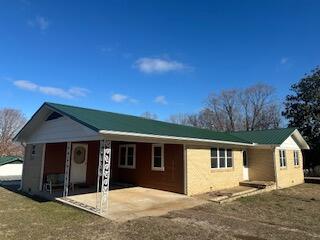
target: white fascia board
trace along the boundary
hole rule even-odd
[[[245,146],[255,146],[255,144],[247,143],[236,142],[226,141],[217,140],[201,139],[197,138],[181,137],[167,136],[163,135],[149,134],[145,134],[129,132],[116,131],[108,130],[100,130],[99,133],[105,135],[109,135],[128,136],[139,137],[150,138],[154,138],[167,140],[186,141],[202,142],[209,143],[228,144],[232,145]]]
[[[272,149],[280,146],[281,145],[269,144],[260,144],[254,143],[252,146],[252,148],[259,149]]]
[[[299,142],[301,146],[301,149],[304,149],[309,150],[310,148],[309,146],[299,131],[296,129],[292,134]]]

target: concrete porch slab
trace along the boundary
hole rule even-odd
[[[148,216],[157,216],[164,215],[171,211],[185,209],[194,207],[206,203],[206,201],[201,199],[190,197],[180,194],[164,191],[140,187],[131,187],[109,191],[108,209],[105,208],[102,216],[115,221],[121,222]],[[97,202],[97,198],[100,199],[100,193],[89,193],[70,196],[68,198],[74,201],[85,204],[91,207],[96,207]]]

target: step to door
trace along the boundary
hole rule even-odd
[[[275,184],[275,183],[271,181],[243,181],[239,183],[240,186],[244,186],[257,188],[260,189],[271,188],[276,185]]]
[[[267,192],[274,190],[274,188],[268,188],[268,187],[263,189],[253,188],[255,189],[249,192],[232,196],[225,198],[220,198],[222,199],[216,198],[212,198],[208,200],[210,201],[221,204],[231,202],[237,199],[241,198],[255,195]]]

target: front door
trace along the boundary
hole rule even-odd
[[[244,150],[243,153],[243,180],[249,180],[249,168],[248,155],[246,150]]]
[[[87,157],[88,145],[86,144],[78,144],[78,143],[72,145],[72,154],[71,163],[70,178],[70,182],[73,183],[85,183],[86,181],[87,161]]]

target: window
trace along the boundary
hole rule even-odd
[[[233,167],[232,150],[230,149],[216,148],[212,148],[211,151],[211,168],[231,168]]]
[[[286,155],[285,150],[279,150],[280,163],[280,167],[285,168],[286,166]]]
[[[294,154],[294,166],[299,166],[299,151],[295,151],[293,152]]]
[[[162,144],[153,144],[152,147],[152,170],[160,171],[164,171],[164,145]]]
[[[119,167],[126,168],[135,168],[135,159],[136,149],[135,145],[131,144],[126,144],[128,145],[120,145],[119,148]]]

